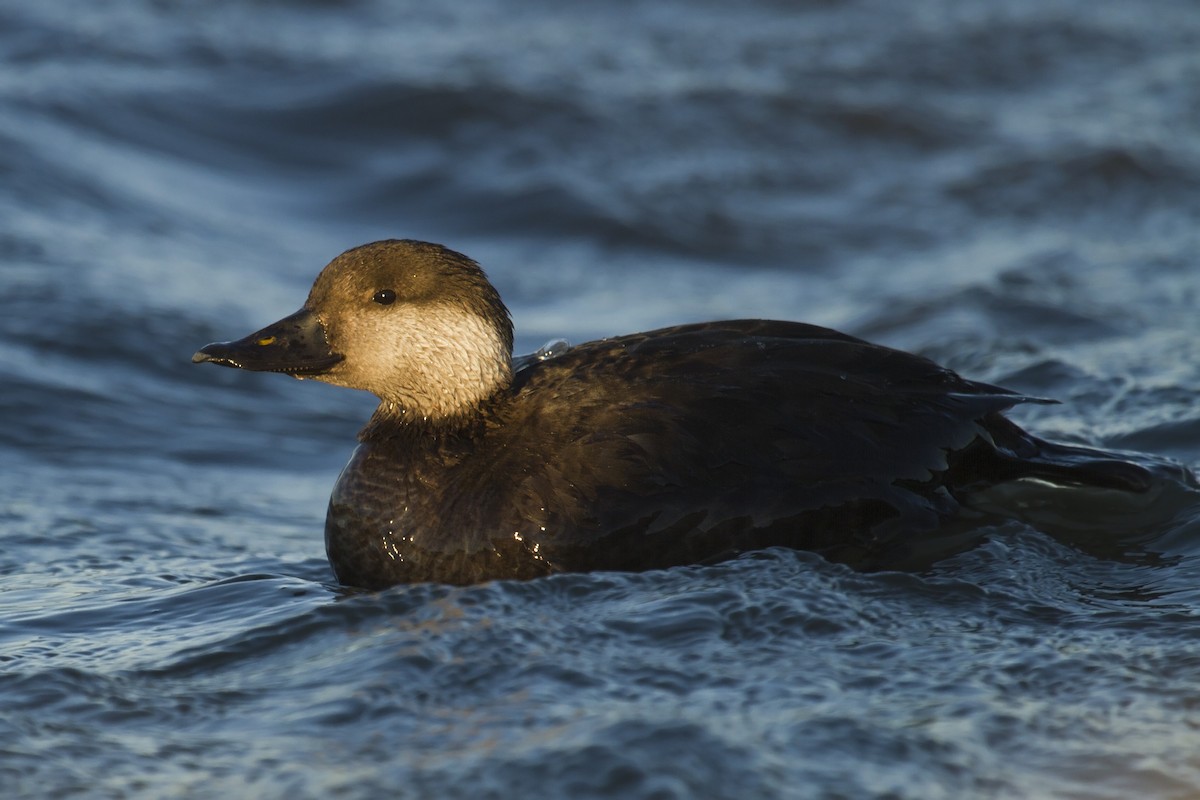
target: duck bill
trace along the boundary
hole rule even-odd
[[[305,307],[297,312],[239,340],[208,344],[193,355],[193,363],[209,362],[220,365],[255,371],[279,372],[299,377],[323,374],[342,360],[343,356],[332,351],[324,328],[317,316]]]

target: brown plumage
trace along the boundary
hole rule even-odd
[[[923,538],[936,535],[958,517],[978,488],[1020,478],[1139,491],[1150,482],[1146,470],[1105,453],[1043,442],[1000,416],[1006,408],[1035,399],[964,379],[926,359],[819,327],[791,322],[745,320],[687,325],[588,343],[511,370],[511,323],[499,297],[475,262],[440,245],[389,240],[350,250],[325,268],[301,312],[236,342],[208,345],[193,358],[248,369],[281,371],[374,392],[382,400],[332,493],[326,527],[327,554],[340,581],[368,588],[421,580],[463,583],[581,570],[636,570],[718,560],[770,545],[807,549],[865,567],[901,562]]]

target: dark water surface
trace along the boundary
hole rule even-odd
[[[1020,421],[1048,437],[1163,455],[1200,467],[1200,8],[1191,0],[959,0],[565,4],[487,1],[445,7],[403,2],[245,2],[0,2],[0,464],[0,794],[6,797],[1194,798],[1200,796],[1200,500],[1169,483],[1143,508],[1047,496],[1047,524],[1012,523],[924,573],[860,574],[806,554],[769,551],[726,564],[637,575],[580,575],[462,588],[423,585],[344,596],[323,559],[322,524],[327,494],[373,404],[352,391],[190,365],[199,344],[241,335],[298,307],[319,267],[346,247],[396,235],[442,241],[483,261],[515,313],[519,349],[720,316],[784,317],[826,324],[935,357],[970,376],[1065,401],[1020,411]]]

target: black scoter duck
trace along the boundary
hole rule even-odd
[[[981,488],[1023,479],[1140,493],[1151,481],[1146,469],[1107,453],[1041,441],[1001,415],[1017,403],[1043,401],[961,377],[929,360],[814,325],[783,321],[741,320],[683,325],[581,344],[553,357],[512,360],[512,321],[498,294],[474,260],[440,245],[391,239],[348,250],[321,271],[302,310],[235,342],[207,344],[192,361],[289,374],[371,392],[381,400],[331,495],[326,524],[327,555],[340,582],[368,589],[421,580],[464,584],[493,579],[525,579],[563,571],[640,570],[722,560],[750,550],[779,546],[816,551],[832,559],[870,568],[886,567],[918,542],[970,514],[971,498]]]

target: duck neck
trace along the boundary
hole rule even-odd
[[[506,402],[508,394],[507,387],[502,387],[481,401],[462,407],[454,413],[434,416],[417,413],[401,404],[382,400],[370,419],[358,435],[359,441],[364,443],[389,439],[406,438],[417,441],[438,442],[475,435],[481,430],[494,424]]]

